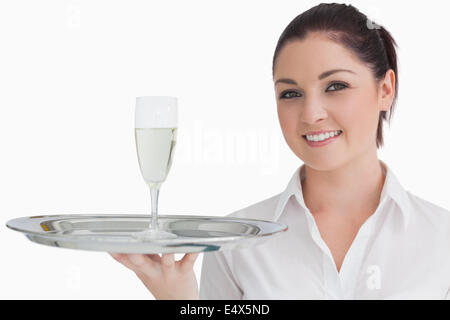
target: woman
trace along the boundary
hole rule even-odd
[[[278,41],[273,60],[273,75],[279,120],[284,137],[291,150],[305,163],[295,171],[286,189],[282,193],[231,214],[229,216],[277,221],[289,225],[289,230],[258,246],[246,249],[204,253],[200,292],[192,268],[197,254],[186,254],[181,261],[175,262],[172,255],[115,255],[116,259],[134,271],[157,299],[428,299],[450,299],[450,212],[426,201],[404,190],[389,167],[377,157],[377,149],[383,145],[383,121],[391,118],[398,91],[398,78],[395,43],[388,31],[369,20],[353,6],[333,3],[318,5],[296,17],[286,28]]]

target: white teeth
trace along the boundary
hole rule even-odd
[[[342,131],[338,130],[333,132],[328,132],[324,134],[316,135],[307,135],[306,137],[308,141],[313,141],[317,142],[318,141],[322,141],[327,139],[331,137],[333,137],[337,135]]]

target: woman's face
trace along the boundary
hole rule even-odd
[[[380,111],[389,109],[393,101],[394,73],[391,69],[386,74],[385,80],[377,84],[368,66],[364,65],[352,52],[340,45],[330,40],[326,39],[324,35],[319,33],[312,33],[303,40],[299,40],[286,44],[280,52],[275,64],[274,77],[278,116],[284,137],[291,150],[306,164],[318,170],[330,170],[350,160],[356,156],[372,152],[376,155],[376,135],[379,116]],[[321,130],[340,130],[344,132],[332,142],[320,147],[310,147],[302,136],[311,131]],[[322,76],[326,72],[335,69],[345,69],[352,72],[338,72]],[[287,81],[277,82],[281,79],[292,79]]]

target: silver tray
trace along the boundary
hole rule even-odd
[[[81,214],[73,214],[69,215],[47,215],[24,217],[9,220],[6,225],[11,229],[24,233],[29,240],[41,244],[57,247],[95,251],[101,251],[121,253],[180,253],[214,251],[228,249],[247,248],[264,242],[273,235],[278,234],[289,229],[286,225],[263,220],[222,217],[182,215],[158,215],[158,222],[160,229],[174,233],[179,237],[172,239],[136,239],[132,234],[147,229],[151,218],[147,215],[117,214],[97,214],[93,215]]]

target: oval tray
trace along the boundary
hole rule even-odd
[[[70,214],[68,215],[43,215],[17,218],[8,221],[6,225],[13,230],[21,232],[31,241],[50,246],[95,251],[103,251],[119,253],[180,253],[214,251],[228,249],[246,248],[262,243],[273,235],[278,234],[289,228],[285,225],[269,221],[228,217],[199,216],[189,215],[158,215],[158,224],[160,229],[174,233],[179,237],[172,239],[135,239],[132,234],[147,229],[151,219],[150,215],[130,214]]]

